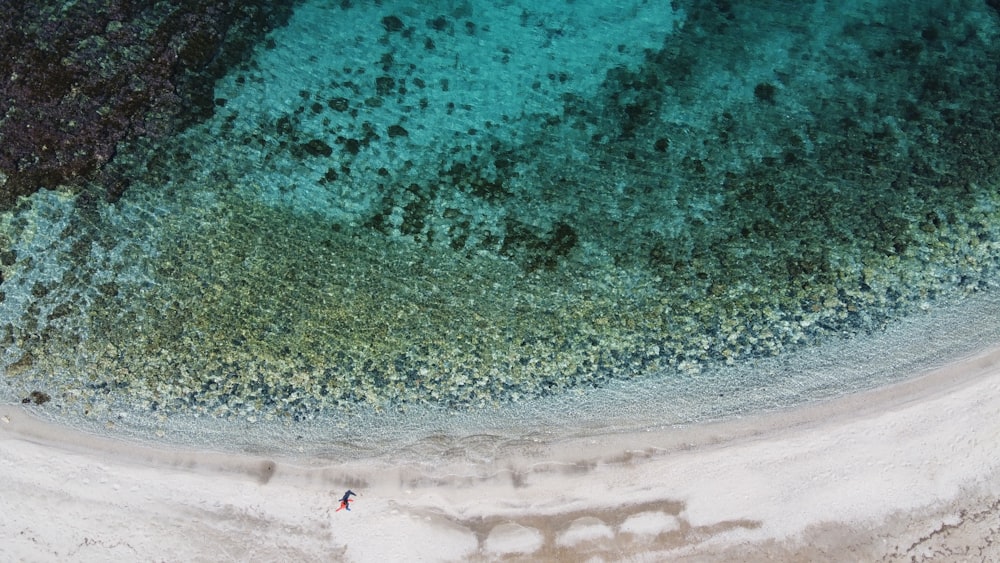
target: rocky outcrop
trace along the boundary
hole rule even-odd
[[[86,178],[109,182],[110,196],[120,195],[121,182],[112,182],[98,174],[114,157],[118,143],[135,137],[161,137],[213,113],[212,84],[228,66],[244,58],[257,39],[274,26],[284,24],[295,1],[269,2],[265,0],[165,0],[154,2],[123,0],[67,0],[61,3],[35,2],[27,0],[0,0],[5,17],[0,20],[0,193],[0,208],[9,207],[20,196],[61,185],[77,185]]]

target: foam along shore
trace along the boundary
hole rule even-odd
[[[997,559],[1000,503],[1000,350],[997,346],[886,387],[786,411],[716,423],[645,432],[584,437],[512,451],[471,471],[466,460],[452,464],[446,454],[425,463],[396,464],[389,461],[255,456],[152,447],[90,435],[41,421],[20,406],[3,406],[0,427],[0,538],[0,560],[350,561],[545,560],[675,560],[799,558],[811,560],[876,560],[886,556]],[[352,511],[336,511],[337,500],[348,487],[358,493]]]

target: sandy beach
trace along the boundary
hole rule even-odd
[[[443,455],[417,463],[247,456],[142,445],[85,434],[42,421],[20,406],[4,406],[0,426],[0,538],[0,559],[7,561],[549,561],[876,560],[994,561],[1000,558],[1000,387],[1000,348],[993,348],[884,388],[792,410],[717,423],[630,434],[597,435],[549,444],[508,447],[492,459],[476,463]],[[350,511],[336,511],[338,499],[348,487],[358,493]]]

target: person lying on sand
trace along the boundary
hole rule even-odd
[[[348,497],[357,495],[351,490],[347,490],[339,501],[340,504],[336,511],[339,511],[346,508],[350,512],[350,503],[354,501]]]

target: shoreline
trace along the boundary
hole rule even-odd
[[[77,560],[125,559],[206,560],[474,560],[669,560],[784,559],[834,560],[846,555],[867,560],[937,556],[987,558],[1000,554],[1000,547],[990,538],[998,529],[1000,474],[1000,347],[992,347],[887,386],[793,409],[718,422],[628,433],[569,438],[549,443],[506,444],[492,456],[470,461],[464,451],[444,449],[435,457],[403,464],[391,459],[336,460],[306,457],[242,455],[181,448],[157,448],[75,431],[39,420],[17,405],[0,408],[0,474],[6,483],[0,501],[17,508],[0,520],[0,532],[10,540],[0,551],[5,559],[42,561],[71,557]],[[352,512],[335,512],[336,500],[348,487],[360,494]]]
[[[217,450],[230,453],[281,456],[290,454],[326,460],[351,458],[404,464],[449,455],[461,448],[472,465],[527,444],[535,448],[582,436],[609,434],[618,436],[684,428],[798,410],[911,379],[929,370],[958,361],[1000,342],[1000,293],[991,291],[939,303],[931,309],[905,316],[885,331],[831,338],[819,344],[733,366],[719,366],[695,376],[666,373],[656,377],[614,381],[599,389],[571,390],[552,396],[503,405],[455,411],[419,405],[399,411],[389,408],[383,411],[362,407],[300,421],[278,418],[216,417],[208,415],[163,415],[121,398],[85,417],[54,402],[28,410],[47,422],[101,436],[158,447]],[[6,395],[5,400],[19,401],[21,397]]]

